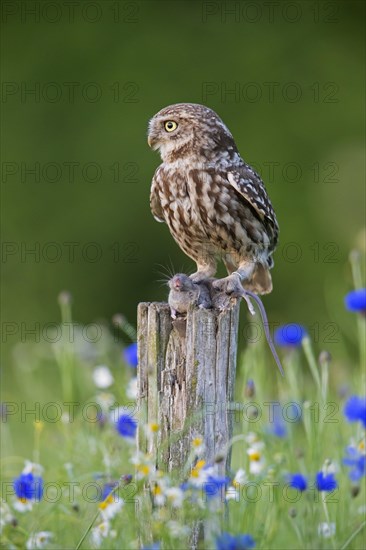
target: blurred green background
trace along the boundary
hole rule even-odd
[[[75,320],[85,324],[100,319],[109,321],[114,313],[121,312],[134,324],[139,301],[166,300],[167,288],[160,282],[166,269],[191,272],[195,267],[174,242],[166,226],[155,222],[149,211],[150,181],[160,159],[145,143],[148,119],[164,106],[178,102],[201,102],[216,110],[233,133],[242,156],[262,174],[280,223],[280,245],[275,255],[274,292],[264,300],[272,323],[301,322],[314,331],[319,347],[342,351],[341,334],[350,350],[355,340],[354,322],[343,315],[343,296],[352,286],[348,257],[350,249],[363,247],[364,231],[364,3],[351,1],[317,2],[224,2],[164,1],[112,2],[80,2],[71,9],[62,2],[3,2],[2,95],[2,185],[3,287],[2,314],[4,350],[25,338],[27,328],[59,321],[57,295],[66,288],[73,294]]]

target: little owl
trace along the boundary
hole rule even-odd
[[[152,213],[157,220],[167,224],[173,237],[180,247],[197,265],[197,270],[191,277],[196,283],[215,276],[218,258],[224,262],[229,275],[223,279],[214,281],[214,287],[228,293],[243,293],[243,287],[258,294],[264,294],[272,291],[272,282],[269,270],[273,267],[272,255],[278,240],[278,223],[262,180],[255,171],[242,160],[231,133],[215,112],[200,104],[182,103],[169,106],[161,110],[150,120],[148,134],[149,147],[159,151],[163,162],[156,170],[152,182],[150,201]]]

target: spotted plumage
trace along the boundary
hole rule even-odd
[[[151,210],[156,220],[167,223],[173,237],[184,252],[197,263],[197,271],[192,277],[196,281],[215,276],[218,258],[224,262],[231,277],[225,278],[230,283],[238,276],[244,287],[260,294],[270,292],[273,287],[269,270],[273,265],[272,254],[278,241],[278,226],[275,214],[261,178],[241,158],[231,133],[215,112],[205,106],[194,104],[177,104],[162,109],[149,122],[148,143],[155,150],[159,150],[163,162],[157,169],[153,178],[150,197]]]

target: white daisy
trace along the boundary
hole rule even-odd
[[[133,377],[129,382],[126,388],[126,395],[129,399],[134,400],[138,399],[137,398],[137,389],[138,391],[137,384],[137,377]]]
[[[95,368],[93,372],[93,379],[94,383],[97,387],[101,389],[105,389],[111,386],[114,382],[114,378],[109,368],[105,365],[100,365]]]
[[[108,537],[110,532],[110,525],[108,521],[104,521],[95,527],[91,530],[91,538],[92,544],[96,547],[100,547],[104,539]]]
[[[101,516],[105,522],[112,519],[119,513],[122,508],[124,504],[124,500],[116,495],[117,494],[112,494],[107,497],[104,501],[100,503],[99,507]]]
[[[171,503],[174,508],[180,508],[182,505],[184,498],[185,495],[183,490],[177,487],[170,487],[165,490],[165,494],[167,498],[167,501]]]
[[[53,537],[52,533],[48,531],[43,531],[32,534],[26,543],[26,550],[44,549],[48,547],[50,541]]]
[[[318,525],[318,535],[324,538],[330,538],[335,535],[336,528],[335,523],[329,523],[323,522]]]
[[[263,470],[265,466],[265,460],[263,456],[257,446],[255,447],[252,446],[246,450],[249,457],[249,472],[256,475],[260,474]]]

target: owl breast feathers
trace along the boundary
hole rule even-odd
[[[278,241],[278,226],[275,214],[261,178],[241,158],[231,133],[215,112],[204,106],[193,104],[177,104],[162,109],[149,122],[148,143],[155,150],[159,150],[163,162],[157,169],[153,177],[150,198],[151,211],[156,219],[167,224],[173,237],[182,250],[197,263],[197,271],[193,276],[197,281],[215,275],[218,258],[224,262],[229,274],[235,272],[241,274],[243,287],[262,295],[273,290],[269,270],[273,265],[272,254]]]

